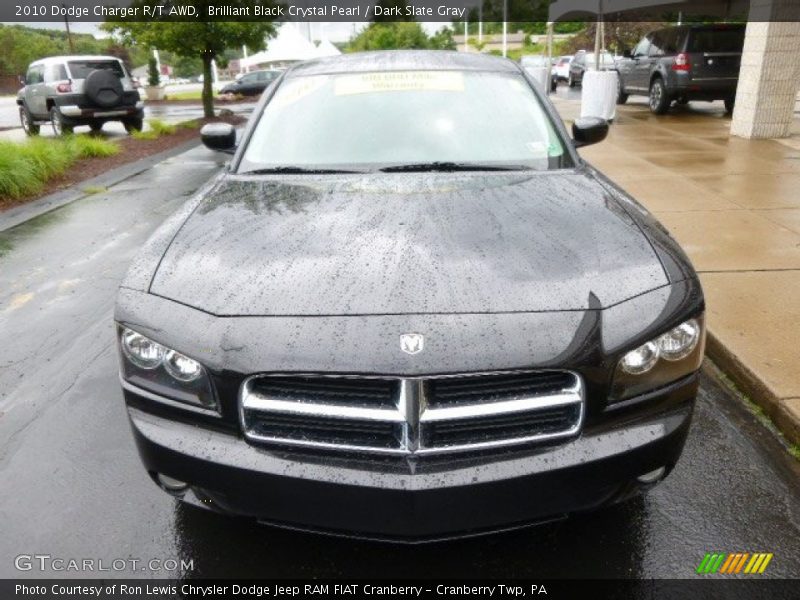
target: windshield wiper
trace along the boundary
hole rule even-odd
[[[297,166],[275,166],[277,167],[260,168],[239,173],[245,175],[274,174],[337,174],[362,173],[362,171],[339,169],[317,168],[309,168]]]
[[[470,171],[510,171],[527,170],[530,168],[523,165],[506,165],[471,163],[444,162],[435,162],[403,164],[384,167],[378,170],[385,172],[426,172],[430,171],[439,172]]]

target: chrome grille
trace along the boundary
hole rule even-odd
[[[429,454],[476,450],[564,438],[576,435],[582,424],[584,405],[582,381],[577,374],[560,371],[517,371],[509,372],[406,378],[302,374],[259,375],[250,378],[243,384],[240,402],[241,421],[246,438],[255,442],[388,454]]]

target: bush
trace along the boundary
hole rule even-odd
[[[66,143],[72,146],[72,150],[78,158],[103,157],[108,157],[118,154],[120,150],[118,145],[111,141],[101,138],[84,135],[78,135],[66,140]]]
[[[76,135],[60,139],[33,138],[21,143],[0,141],[0,198],[11,198],[15,199],[35,194],[41,191],[48,180],[56,176],[62,175],[76,161],[83,158],[113,156],[121,150],[116,143],[107,140],[86,135]]]
[[[149,86],[155,87],[160,85],[160,75],[158,67],[158,63],[155,57],[151,56],[148,61],[148,82]]]
[[[151,129],[156,132],[158,136],[165,135],[173,135],[176,131],[176,126],[165,122],[159,119],[150,119],[148,123]]]
[[[37,163],[20,151],[19,145],[11,142],[0,142],[0,197],[17,198],[33,194],[41,190],[43,186],[43,180],[37,172]]]

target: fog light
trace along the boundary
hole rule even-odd
[[[656,482],[663,478],[667,469],[663,466],[650,472],[644,474],[637,477],[637,481],[644,484],[651,484]]]
[[[166,491],[171,494],[183,494],[189,487],[187,483],[162,474],[157,474],[157,480],[160,486]]]

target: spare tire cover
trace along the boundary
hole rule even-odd
[[[89,73],[84,82],[84,92],[89,99],[100,107],[108,108],[120,104],[123,94],[123,89],[122,84],[118,76],[111,69],[96,69]]]

